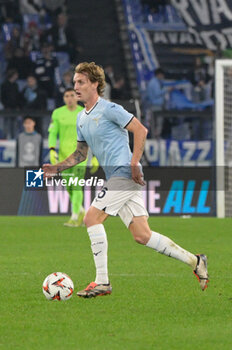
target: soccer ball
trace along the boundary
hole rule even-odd
[[[56,272],[47,276],[43,283],[42,289],[45,296],[48,300],[66,300],[70,299],[73,293],[74,287],[74,285],[71,279],[67,274],[60,272]]]

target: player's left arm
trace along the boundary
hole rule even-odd
[[[137,183],[144,185],[145,183],[143,180],[143,176],[140,171],[139,164],[139,162],[142,156],[148,131],[140,122],[136,117],[133,117],[133,118],[130,122],[126,127],[127,130],[133,133],[133,138],[134,144],[133,149],[133,153],[131,161],[132,179]]]

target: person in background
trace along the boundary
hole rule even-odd
[[[1,87],[1,101],[4,106],[4,108],[15,109],[22,107],[22,97],[19,90],[17,82],[18,78],[18,73],[16,69],[9,69],[6,75],[6,79],[3,83]]]
[[[130,98],[125,84],[125,80],[122,74],[118,72],[116,74],[112,66],[113,65],[106,65],[104,71],[105,71],[106,85],[105,91],[104,94],[104,99],[106,93],[106,99],[110,100],[111,99],[115,100],[116,99],[128,99]]]
[[[33,64],[29,57],[30,56],[25,55],[24,50],[20,47],[19,47],[15,49],[13,53],[13,57],[8,61],[8,64],[7,69],[16,69],[18,73],[19,77],[17,77],[21,80],[25,80],[29,74],[31,74],[33,70]]]
[[[164,130],[166,135],[171,133],[171,122],[167,118],[163,119],[162,113],[156,113],[161,112],[165,109],[165,96],[168,91],[171,91],[172,88],[165,88],[164,85],[165,74],[162,68],[158,68],[154,71],[154,75],[148,83],[144,102],[145,102],[146,116],[146,123],[150,126],[149,129],[151,130],[150,135],[152,137],[157,137],[164,136]]]
[[[38,84],[42,89],[46,91],[48,99],[49,98],[53,98],[54,96],[55,81],[59,81],[60,79],[59,73],[58,62],[52,51],[52,45],[48,43],[44,43],[41,49],[41,55],[40,55],[36,58],[35,65],[35,73],[38,83]]]
[[[57,87],[56,96],[56,106],[59,107],[63,105],[63,97],[64,93],[67,88],[71,88],[73,87],[73,83],[72,81],[73,75],[71,71],[67,71],[63,74],[61,84]]]
[[[57,16],[61,13],[66,13],[67,8],[66,7],[67,0],[55,0],[57,1],[51,0],[47,0],[43,2],[45,3],[43,4],[47,14],[48,14],[52,21],[53,22],[56,20]]]
[[[0,23],[16,23],[21,24],[22,20],[21,16],[19,12],[19,1],[11,1],[5,0],[7,1],[0,1]]]
[[[35,119],[30,116],[25,116],[23,123],[24,132],[20,133],[17,139],[16,148],[16,167],[30,167],[35,166],[35,167],[40,165],[42,161],[42,136],[36,132],[35,127],[36,124]]]
[[[114,85],[111,91],[111,97],[113,100],[118,99],[129,99],[128,92],[125,85],[125,81],[123,76],[121,75],[116,76],[116,80]]]
[[[164,87],[164,82],[165,74],[163,70],[164,69],[159,68],[155,70],[154,75],[150,81],[149,81],[146,92],[146,96],[148,104],[155,108],[155,110],[159,111],[163,109],[165,104],[165,98],[166,90]]]
[[[113,88],[116,82],[115,73],[113,68],[112,65],[106,65],[104,69],[105,75],[105,77],[106,83],[110,84],[111,88]]]
[[[6,78],[2,85],[1,86],[1,102],[5,109],[14,110],[20,110],[23,105],[22,95],[21,94],[17,83],[18,79],[18,73],[16,69],[9,69],[6,74]],[[10,139],[15,138],[15,133],[17,129],[17,125],[16,118],[13,117],[13,112],[11,117],[9,114],[4,120],[4,127],[3,127],[5,138]]]
[[[10,40],[7,40],[4,46],[4,53],[5,59],[9,61],[9,60],[13,58],[14,53],[17,48],[21,47],[21,30],[20,26],[16,25],[12,28],[10,35]]]
[[[36,77],[32,75],[31,75],[27,77],[27,84],[24,89],[22,93],[24,99],[25,105],[24,103],[25,108],[32,109],[37,109],[41,110],[42,109],[46,109],[47,104],[46,101],[46,92],[40,88],[38,86]]]
[[[50,151],[50,161],[54,166],[59,161],[63,160],[74,151],[76,147],[77,137],[76,125],[77,119],[77,114],[84,108],[77,104],[77,97],[73,88],[67,88],[63,94],[63,98],[65,105],[54,110],[52,114],[51,123],[48,130],[49,132],[49,136],[48,140]],[[72,214],[70,219],[63,225],[70,227],[77,227],[82,225],[85,212],[82,205],[83,201],[83,193],[82,188],[78,185],[71,185],[66,187],[69,194],[72,207]],[[85,174],[87,161],[83,161],[79,166],[72,167],[71,169],[62,172],[62,177],[67,180],[73,177],[77,177],[80,179],[84,178]],[[56,147],[57,139],[59,139],[59,156],[56,151]]]
[[[192,98],[193,102],[197,103],[205,101],[209,99],[210,97],[211,86],[210,77],[207,71],[207,66],[208,65],[203,62],[203,58],[199,57],[196,57],[195,62],[194,68],[192,74],[191,81],[193,86],[192,93]]]
[[[22,39],[22,44],[21,44],[27,54],[29,55],[31,51],[39,51],[41,46],[41,38],[42,32],[40,28],[38,26],[36,22],[32,21],[29,24],[27,29],[25,33],[23,34]]]
[[[191,81],[193,85],[197,85],[199,82],[204,81],[208,82],[209,78],[209,76],[207,72],[207,65],[202,61],[201,57],[196,57],[195,60],[195,62],[192,73]]]
[[[73,27],[70,26],[67,21],[67,17],[65,13],[61,13],[57,16],[56,21],[52,27],[46,34],[46,35],[53,45],[54,45],[55,51],[60,52],[66,52],[69,54],[70,60],[71,62],[75,62],[77,59],[79,49],[77,43],[77,42],[74,31],[73,32]]]

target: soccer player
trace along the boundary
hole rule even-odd
[[[67,88],[63,94],[63,98],[65,105],[54,110],[52,114],[52,119],[48,130],[49,132],[49,136],[48,140],[50,151],[50,161],[54,166],[58,161],[62,161],[68,157],[76,149],[77,135],[76,126],[77,114],[84,108],[77,104],[77,97],[73,88]],[[63,225],[71,227],[77,227],[82,225],[85,212],[82,205],[83,201],[83,194],[82,187],[73,184],[66,187],[69,194],[72,207],[72,214],[70,219]],[[80,165],[72,167],[71,169],[62,171],[62,177],[68,181],[70,177],[84,178],[86,169],[86,159]],[[59,157],[55,149],[56,148],[57,138],[59,138]]]
[[[104,169],[107,181],[103,189],[93,201],[84,219],[90,239],[96,270],[96,279],[85,288],[76,294],[81,297],[88,298],[111,293],[112,289],[108,278],[107,257],[107,238],[103,223],[109,215],[119,215],[134,237],[135,241],[160,253],[179,260],[189,265],[193,270],[199,281],[202,290],[206,289],[208,280],[207,259],[205,255],[195,255],[180,247],[167,237],[152,230],[147,223],[148,214],[144,206],[141,189],[144,184],[142,169],[139,162],[143,152],[147,133],[147,129],[131,114],[118,105],[100,98],[104,90],[105,78],[103,69],[93,62],[89,63],[85,62],[76,66],[74,78],[74,86],[78,99],[84,103],[85,107],[78,115],[77,127],[78,139],[76,151],[62,162],[54,166],[46,163],[43,167],[46,176],[50,176],[55,172],[71,167],[86,159],[89,145]],[[128,142],[128,131],[132,132],[134,140],[133,154],[131,153]]]

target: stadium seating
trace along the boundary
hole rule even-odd
[[[43,19],[37,14],[24,14],[23,17],[23,28],[25,32],[27,30],[30,23],[33,22],[40,28],[43,29],[48,29],[50,28],[52,24],[51,25],[51,20],[49,16],[47,15],[43,17]]]
[[[11,39],[11,35],[13,28],[17,25],[13,23],[4,23],[2,26],[2,30],[1,30],[4,43],[5,42],[10,41]]]
[[[144,29],[158,30],[177,29],[185,29],[186,27],[183,21],[178,14],[174,7],[170,5],[160,6],[158,13],[152,13],[147,5],[142,6],[139,0],[134,1],[132,0],[123,0],[126,17],[128,25],[133,57],[137,73],[137,81],[142,95],[145,90],[147,81],[149,81],[157,65],[157,61],[153,53],[153,49],[149,37]],[[179,59],[179,55],[176,55],[177,59],[175,61],[175,54],[173,64],[171,63],[171,69],[167,69],[168,73],[167,77],[170,78],[179,79],[184,66],[188,72],[189,64],[193,65],[193,59],[183,56],[182,60]],[[166,67],[166,62],[167,58],[170,67],[170,61],[168,51],[163,52],[162,51],[154,53],[159,57],[159,65]],[[176,67],[177,65],[178,67],[174,69],[172,67]]]
[[[79,55],[80,61],[90,61],[94,60],[95,62],[100,64],[104,67],[109,64],[113,66],[117,71],[122,72],[125,78],[127,76],[125,68],[124,56],[121,48],[121,44],[118,27],[117,19],[115,11],[114,2],[106,0],[98,1],[92,1],[90,6],[86,0],[72,1],[68,8],[69,24],[74,28],[78,43],[81,48]],[[86,25],[87,18],[91,18],[91,21]]]

